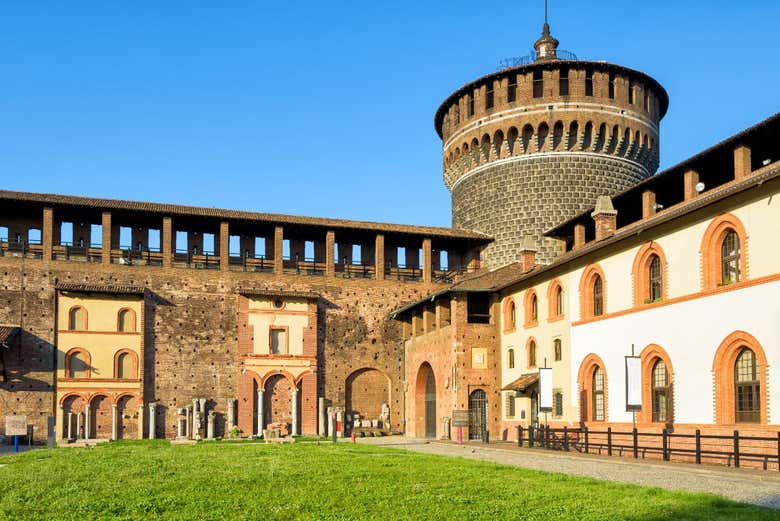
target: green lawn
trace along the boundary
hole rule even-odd
[[[538,472],[489,463],[426,455],[365,445],[302,443],[282,446],[253,443],[202,443],[192,446],[173,446],[161,440],[103,444],[94,448],[41,450],[0,458],[0,511],[0,520],[68,519],[81,520],[116,519],[138,520],[169,519],[261,520],[266,519],[499,519],[559,520],[745,520],[780,519],[778,512],[746,506],[712,496],[674,492]]]

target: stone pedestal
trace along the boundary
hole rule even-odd
[[[327,436],[326,427],[326,418],[325,397],[318,397],[318,436]]]
[[[229,431],[236,427],[235,415],[235,411],[236,399],[234,398],[228,398],[227,403],[227,427]]]

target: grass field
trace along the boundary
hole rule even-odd
[[[0,458],[0,520],[70,519],[75,520],[124,519],[128,520],[171,519],[257,520],[266,519],[501,519],[558,520],[757,520],[780,519],[778,512],[742,505],[712,496],[667,491],[526,470],[489,463],[426,455],[365,445],[303,443],[281,446],[252,443],[202,443],[192,446],[173,446],[163,440],[103,444],[95,448],[41,450]]]

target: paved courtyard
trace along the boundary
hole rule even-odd
[[[359,439],[359,443],[367,443],[399,448],[427,454],[462,457],[551,472],[559,472],[573,475],[661,488],[671,490],[682,490],[715,494],[732,500],[780,509],[780,473],[775,471],[761,471],[710,466],[694,466],[686,464],[655,462],[635,462],[630,460],[604,457],[567,454],[539,449],[528,449],[470,444],[458,445],[454,443],[399,437]]]

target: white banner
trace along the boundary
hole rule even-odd
[[[551,368],[539,368],[539,410],[542,412],[552,412],[553,408],[553,393],[552,370]]]
[[[634,356],[625,356],[626,370],[626,411],[639,411],[642,407],[642,387],[641,364],[641,358]]]

